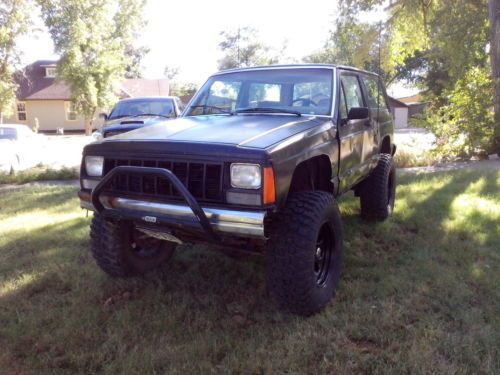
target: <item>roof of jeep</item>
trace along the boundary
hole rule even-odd
[[[274,69],[300,68],[337,68],[341,69],[354,71],[372,75],[378,76],[378,74],[364,70],[349,66],[329,64],[285,64],[281,65],[267,65],[250,67],[229,69],[220,71],[212,75],[224,74],[227,73],[259,70]]]

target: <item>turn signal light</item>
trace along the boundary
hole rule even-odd
[[[263,183],[264,181],[263,188],[263,205],[275,203],[276,199],[275,185],[274,172],[272,167],[264,167]]]

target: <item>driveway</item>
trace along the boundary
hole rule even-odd
[[[93,141],[93,137],[82,135],[65,135],[63,136],[53,135],[46,136],[47,142],[46,150],[40,158],[40,163],[46,166],[56,169],[60,169],[64,167],[69,168],[79,167],[81,162],[81,157],[84,146]]]

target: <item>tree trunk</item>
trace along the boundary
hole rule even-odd
[[[90,119],[85,118],[84,120],[85,126],[85,135],[89,136],[90,135],[92,134],[92,129],[93,121]]]
[[[491,35],[490,40],[490,47],[492,71],[492,78],[494,86],[494,108],[495,130],[495,139],[494,143],[495,151],[500,157],[500,0],[489,0],[489,11],[490,31]]]
[[[84,119],[85,127],[85,133],[87,136],[92,134],[94,120],[97,109],[97,107],[94,107],[90,116],[90,118],[86,118]]]

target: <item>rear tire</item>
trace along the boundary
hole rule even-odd
[[[159,266],[171,258],[176,248],[176,244],[172,242],[159,240],[148,236],[137,230],[132,223],[123,221],[117,222],[109,220],[96,213],[92,219],[90,232],[91,240],[91,251],[99,267],[108,274],[114,277],[126,277],[139,275]]]
[[[396,186],[396,170],[391,154],[381,154],[378,164],[371,174],[362,184],[360,192],[361,216],[368,220],[382,221],[388,218],[392,213],[394,209]]]
[[[342,239],[341,218],[336,202],[331,194],[319,191],[295,193],[289,197],[286,207],[277,219],[268,243],[267,258],[267,283],[269,292],[281,308],[294,313],[305,316],[313,315],[323,309],[335,294],[340,275],[342,260]]]

